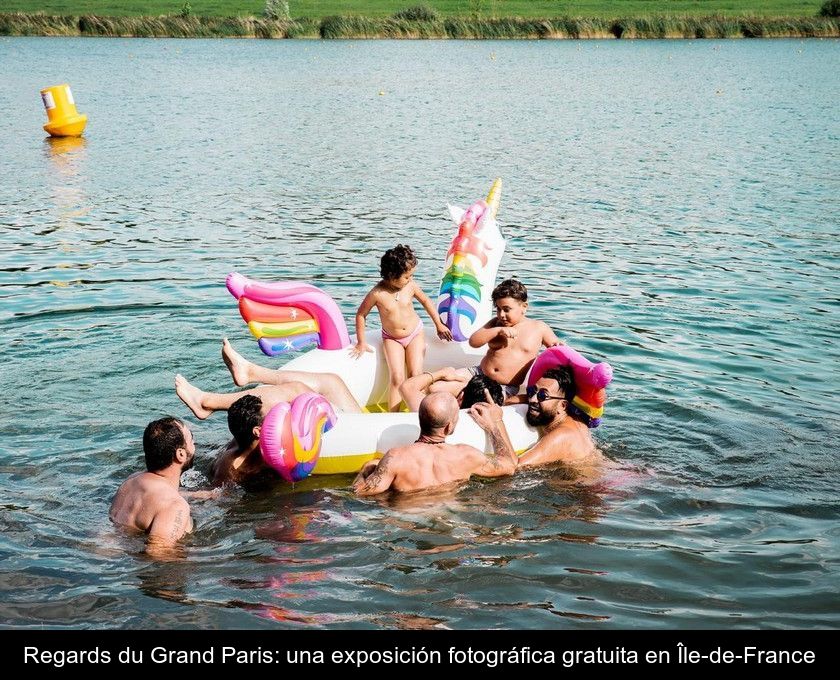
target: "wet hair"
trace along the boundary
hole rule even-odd
[[[240,449],[247,449],[255,440],[253,428],[260,426],[263,420],[262,411],[262,400],[254,395],[245,395],[233,403],[228,410],[228,428]]]
[[[558,384],[564,399],[571,402],[576,392],[576,388],[572,372],[569,367],[563,366],[550,369],[543,374],[542,378],[555,380]]]
[[[492,299],[494,302],[500,299],[508,297],[515,299],[523,303],[527,302],[528,296],[526,286],[516,279],[507,279],[499,284],[492,292]]]
[[[499,405],[504,405],[504,395],[501,385],[496,381],[479,372],[472,377],[464,388],[462,402],[460,408],[465,409],[471,407],[474,403],[485,402],[485,398],[484,389],[488,389],[494,402]]]
[[[412,249],[406,245],[400,244],[395,247],[386,251],[381,259],[380,268],[380,273],[383,280],[392,280],[397,279],[417,265],[418,261]]]
[[[143,436],[143,447],[147,471],[156,472],[165,469],[174,462],[177,449],[187,446],[182,428],[183,422],[175,417],[167,417],[149,423],[145,429]]]

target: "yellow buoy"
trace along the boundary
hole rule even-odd
[[[75,104],[69,85],[63,84],[42,89],[41,95],[48,117],[48,123],[43,126],[45,131],[55,137],[69,137],[80,136],[84,130],[87,120],[87,115],[78,113]]]

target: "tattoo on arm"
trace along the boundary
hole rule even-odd
[[[385,472],[387,472],[389,464],[389,460],[387,456],[382,458],[376,468],[366,479],[363,488],[366,491],[373,491],[378,488],[382,482]]]
[[[507,438],[503,436],[497,425],[487,432],[491,442],[493,454],[487,456],[488,461],[494,471],[501,470],[505,459],[515,461],[516,457],[515,453],[508,443]]]
[[[177,512],[172,527],[170,534],[169,539],[174,542],[180,537],[182,533],[182,529],[184,522],[184,511],[181,507]]]

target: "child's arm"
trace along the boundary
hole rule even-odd
[[[351,356],[358,359],[364,352],[373,352],[373,348],[367,345],[365,339],[365,321],[366,317],[375,304],[375,298],[374,289],[367,294],[356,313],[356,325],[357,343],[350,350]]]
[[[547,324],[543,323],[543,327],[542,342],[545,347],[551,347],[559,345],[564,344]]]
[[[439,315],[435,309],[431,301],[421,288],[415,284],[414,298],[415,296],[434,323],[438,336],[441,340],[452,341],[452,332],[442,322]]]
[[[512,328],[501,327],[497,325],[497,319],[493,318],[481,328],[473,333],[469,340],[470,347],[478,348],[489,342],[495,338],[501,336],[509,339],[514,336],[514,332]]]

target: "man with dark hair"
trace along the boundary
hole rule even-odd
[[[233,483],[238,484],[249,490],[258,490],[271,487],[281,479],[280,475],[264,462],[259,444],[262,423],[270,408],[283,399],[281,395],[273,395],[269,389],[266,400],[252,394],[246,394],[234,402],[227,411],[228,427],[234,438],[213,463],[210,470],[210,476],[214,485]]]
[[[423,398],[428,394],[440,392],[446,392],[455,395],[461,409],[470,408],[473,404],[485,401],[485,389],[489,392],[493,403],[500,405],[504,404],[505,398],[501,385],[495,381],[480,373],[471,376],[469,369],[456,369],[452,367],[446,367],[433,372],[427,371],[405,381],[400,385],[400,392],[410,411],[417,411]]]
[[[446,392],[439,392],[425,396],[419,406],[420,437],[412,444],[392,448],[380,460],[368,462],[357,475],[353,487],[357,495],[364,496],[376,495],[389,490],[400,492],[412,492],[468,480],[471,475],[494,477],[513,474],[516,469],[516,456],[502,420],[502,410],[497,404],[477,403],[470,408],[470,415],[489,436],[494,452],[491,456],[472,446],[464,444],[454,445],[445,443],[446,437],[454,431],[459,415],[458,403],[452,395]],[[485,393],[485,398],[489,403],[491,396]]]
[[[150,547],[169,547],[193,528],[189,505],[179,492],[181,474],[192,467],[195,454],[195,443],[191,432],[187,426],[177,418],[168,417],[152,422],[146,427],[143,437],[143,446],[147,471],[133,474],[120,487],[113,498],[109,515],[112,522],[121,526],[138,530],[148,534]]]
[[[575,393],[575,385],[571,371],[567,366],[548,370],[532,387],[527,390],[528,408],[526,419],[529,424],[540,429],[540,438],[536,444],[519,458],[519,467],[535,466],[556,462],[564,463],[578,478],[596,477],[606,461],[595,445],[587,425],[580,420],[571,403]]]

